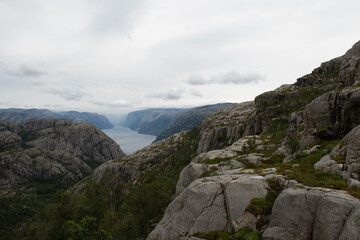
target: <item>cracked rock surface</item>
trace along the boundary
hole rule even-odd
[[[291,239],[300,240],[316,239],[319,240],[352,239],[359,239],[360,230],[358,226],[354,228],[354,225],[359,223],[359,213],[360,201],[343,191],[323,188],[314,188],[306,187],[304,188],[290,188],[283,191],[276,200],[272,211],[272,215],[269,227],[265,231],[263,235],[263,240],[287,240]]]
[[[243,214],[251,199],[254,198],[265,198],[268,186],[265,178],[258,175],[245,174],[243,175],[226,175],[210,177],[199,179],[190,184],[168,207],[165,212],[164,217],[156,227],[150,234],[147,239],[156,239],[160,240],[164,239],[191,239],[192,235],[197,232],[208,232],[217,230],[230,231],[235,231],[242,227],[255,224],[256,217],[252,217],[243,218]]]

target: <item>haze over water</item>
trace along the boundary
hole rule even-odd
[[[156,137],[157,136],[140,134],[128,128],[121,126],[114,126],[114,128],[112,129],[105,129],[102,131],[106,134],[116,142],[119,144],[122,150],[125,154],[131,154],[136,151],[152,143],[156,138]]]

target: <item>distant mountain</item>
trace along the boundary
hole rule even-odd
[[[23,125],[27,122],[33,120],[41,118],[56,118],[57,116],[55,113],[47,109],[26,109],[14,108],[10,108],[8,109],[0,109],[0,119],[4,120],[21,125]]]
[[[0,119],[4,120],[21,125],[23,125],[27,122],[37,119],[41,119],[42,118],[46,119],[53,118],[64,118],[72,120],[74,122],[88,122],[93,124],[100,129],[104,129],[113,128],[113,126],[105,116],[96,113],[80,112],[75,111],[59,112],[53,112],[47,109],[28,109],[12,108],[7,109],[0,109]]]
[[[113,126],[110,122],[104,115],[100,115],[96,113],[83,112],[71,111],[67,111],[69,112],[64,112],[56,113],[62,118],[70,119],[74,122],[88,122],[93,124],[100,129],[106,129],[113,128]]]
[[[147,109],[145,110],[141,110],[128,113],[128,114],[124,122],[124,126],[129,128],[142,134],[146,134],[153,135],[157,136],[163,132],[171,121],[175,116],[177,114],[185,110],[186,109]]]
[[[228,107],[235,105],[234,103],[218,103],[220,104],[209,105],[197,107],[178,113],[171,121],[165,130],[157,137],[155,141],[158,141],[171,136],[176,133],[192,129],[209,115],[220,111]]]

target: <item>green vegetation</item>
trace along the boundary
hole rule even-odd
[[[253,231],[249,228],[247,227],[243,227],[245,228],[241,228],[234,236],[233,239],[238,240],[261,240],[262,238],[261,233],[258,231]]]
[[[326,86],[330,85],[334,83],[334,79],[339,73],[323,74],[315,74],[308,74],[317,79],[322,79],[320,83],[316,83],[312,86],[298,88],[297,90],[291,92],[292,96],[287,97],[288,91],[281,93],[279,98],[275,100],[270,102],[263,106],[257,108],[264,114],[264,118],[269,120],[284,117],[288,117],[290,113],[297,111],[305,107],[306,105],[319,96],[329,91],[329,90]],[[328,81],[322,81],[326,79]]]
[[[99,183],[86,179],[81,182],[86,185],[83,191],[76,195],[61,190],[54,193],[59,187],[51,184],[38,186],[29,184],[24,188],[5,198],[0,199],[0,203],[3,207],[0,211],[0,229],[11,229],[22,219],[33,216],[17,226],[13,232],[0,230],[0,239],[50,239],[54,240],[67,239],[144,239],[163,216],[165,209],[172,200],[175,193],[175,188],[180,171],[195,157],[200,131],[197,127],[186,134],[183,141],[175,152],[167,156],[158,156],[162,160],[155,159],[151,164],[140,166],[142,171],[134,183],[131,179],[122,178],[107,172]],[[347,187],[346,181],[339,176],[314,170],[313,166],[323,156],[329,152],[340,140],[324,139],[316,143],[320,145],[319,150],[308,155],[296,155],[296,159],[287,163],[282,162],[285,156],[273,153],[286,139],[285,144],[292,154],[300,150],[298,135],[288,135],[287,130],[289,126],[288,114],[302,109],[315,98],[328,91],[327,85],[335,83],[331,80],[325,82],[320,80],[336,78],[338,73],[328,73],[324,74],[312,74],[306,77],[316,78],[320,83],[310,87],[300,87],[290,93],[289,89],[283,91],[278,98],[266,105],[257,108],[256,114],[250,113],[248,119],[244,122],[237,122],[227,118],[218,120],[215,127],[219,127],[241,125],[238,131],[242,134],[245,130],[245,125],[253,123],[252,121],[267,121],[264,125],[265,147],[257,151],[255,138],[249,138],[247,143],[239,154],[261,153],[265,160],[260,164],[242,162],[260,174],[262,169],[273,167],[277,168],[277,173],[284,175],[288,179],[293,179],[306,185],[346,190],[355,197],[360,198],[360,189]],[[269,187],[266,197],[252,199],[246,210],[258,217],[257,229],[264,225],[264,216],[269,215],[276,199],[281,191],[277,179],[272,178],[267,180]],[[196,237],[212,240],[257,240],[262,239],[261,233],[246,227],[241,229],[236,233],[217,231],[206,233],[194,233]],[[228,138],[224,132],[219,131],[217,136],[218,146],[225,146],[233,142],[233,138]],[[29,202],[26,188],[35,188],[39,198]],[[205,159],[204,164],[218,164],[235,158],[228,158]],[[318,133],[327,133],[334,130],[334,126],[325,126],[317,129]],[[210,175],[217,171],[218,167],[212,166],[202,177]],[[346,159],[342,156],[336,156],[334,160],[340,163],[344,163]],[[22,131],[21,136],[24,141],[29,139],[28,133]],[[156,147],[152,147],[151,152],[162,152]],[[131,165],[131,159],[127,159],[126,163]],[[298,131],[304,131],[303,125]],[[117,162],[126,162],[122,158]],[[3,147],[0,146],[0,151],[4,151]],[[236,158],[241,161],[241,155]],[[95,164],[90,166],[95,169]],[[171,144],[177,144],[172,140]]]
[[[288,149],[290,149],[291,154],[295,153],[300,150],[300,144],[298,139],[297,136],[292,135],[288,135],[286,139],[286,145]]]
[[[338,155],[332,158],[332,159],[339,163],[345,163],[346,159],[346,157],[342,155]]]
[[[249,138],[244,146],[243,145],[242,151],[243,153],[248,154],[255,151],[256,145],[256,140],[254,136],[253,138]]]
[[[333,128],[335,127],[331,125],[329,126],[324,126],[317,129],[318,133],[319,132],[331,130],[335,129]]]
[[[196,233],[192,236],[196,237],[209,240],[261,240],[262,238],[261,234],[260,232],[256,230],[254,231],[249,228],[250,227],[245,227],[240,229],[237,233],[233,234],[229,232],[219,231],[214,231],[206,233]]]
[[[5,236],[11,236],[9,229],[13,229],[16,225],[18,223],[31,216],[33,216],[37,209],[43,207],[51,201],[52,195],[58,190],[62,188],[55,183],[28,182],[30,183],[15,186],[17,187],[10,190],[2,189],[2,196],[0,199],[0,239],[10,239]]]
[[[196,127],[185,136],[183,145],[174,153],[166,158],[164,162],[144,171],[134,186],[132,182],[127,182],[120,178],[108,173],[104,175],[101,184],[88,180],[82,182],[88,182],[82,194],[75,195],[62,191],[58,191],[54,196],[51,204],[48,204],[45,208],[38,210],[34,217],[30,218],[24,223],[19,225],[8,239],[48,239],[57,240],[71,238],[76,239],[78,232],[93,234],[105,237],[102,239],[109,239],[106,233],[107,231],[113,239],[144,239],[153,228],[154,224],[162,218],[165,209],[172,200],[180,171],[188,164],[196,152],[199,133],[199,131]]]
[[[275,144],[277,145],[281,143],[284,138],[285,138],[287,134],[286,132],[289,126],[289,124],[288,119],[284,119],[282,118],[280,119],[276,119],[270,122],[264,132],[265,135],[269,135],[270,137],[270,143]]]
[[[276,178],[271,178],[266,180],[269,186],[268,192],[265,198],[255,198],[251,199],[250,203],[245,210],[257,216],[260,216],[256,224],[258,229],[262,226],[264,225],[264,216],[271,214],[271,211],[274,203],[276,199],[282,190]]]
[[[213,232],[203,233],[196,233],[192,236],[196,237],[209,240],[229,240],[232,234],[230,232],[218,231],[211,231]]]
[[[300,157],[293,161],[286,163],[278,164],[277,167],[280,173],[284,174],[289,179],[294,179],[306,185],[311,186],[327,187],[331,188],[340,189],[346,189],[346,181],[339,176],[332,174],[320,171],[315,170],[313,166],[318,161],[332,149],[335,147],[339,140],[326,141],[324,140],[317,142],[317,145],[321,145],[320,146],[319,150],[307,156]],[[293,164],[298,164],[299,166],[293,168]]]
[[[79,222],[81,223],[75,223],[75,222],[71,220],[67,222],[68,228],[67,226],[67,230],[68,240],[108,240],[112,239],[110,233],[103,229],[99,229],[97,225],[96,224],[96,218],[87,216],[86,216]]]

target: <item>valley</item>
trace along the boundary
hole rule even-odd
[[[87,237],[95,236],[99,239],[139,239],[158,240],[179,239],[183,240],[218,239],[262,239],[266,240],[311,239],[360,239],[359,223],[360,195],[360,153],[359,149],[360,121],[360,41],[342,56],[323,63],[308,74],[297,79],[295,83],[281,86],[274,90],[260,94],[254,100],[227,106],[207,114],[197,124],[151,144],[129,155],[124,154],[118,144],[88,123],[73,123],[69,120],[40,119],[28,122],[23,126],[1,120],[1,167],[2,199],[17,196],[18,205],[12,207],[27,206],[16,193],[24,193],[26,189],[38,196],[42,188],[47,195],[47,200],[16,224],[6,225],[6,219],[2,219],[1,239],[75,239],[80,233]],[[22,186],[30,180],[45,185],[54,181],[62,188],[55,193],[55,185],[50,186],[51,192],[42,187]],[[179,117],[181,123],[187,124],[188,117]],[[201,112],[199,108],[193,108],[194,112]],[[170,126],[170,119],[164,125]]]

